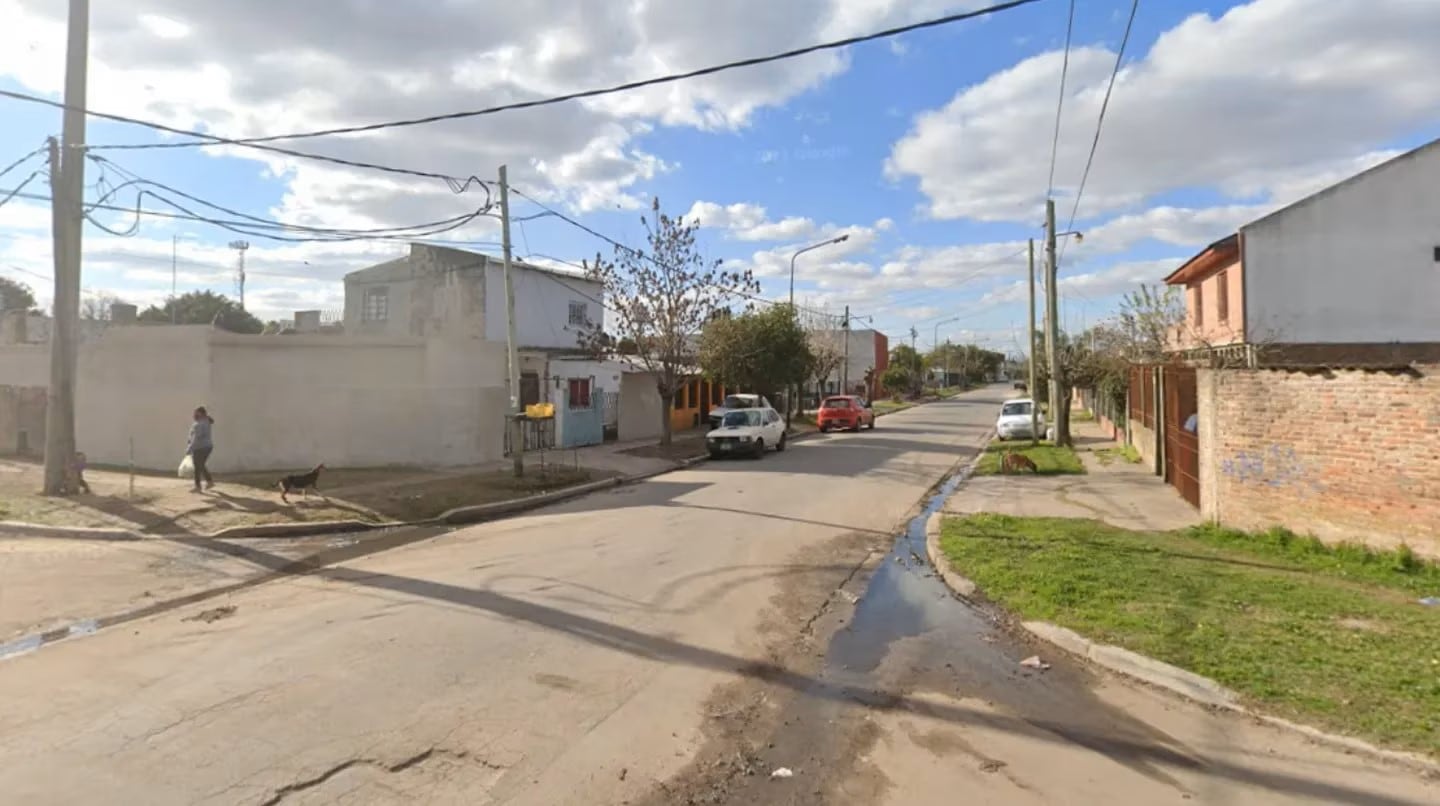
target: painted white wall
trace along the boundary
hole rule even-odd
[[[569,324],[569,306],[572,301],[584,304],[589,321],[600,324],[603,316],[602,306],[596,301],[602,298],[602,290],[599,284],[582,278],[554,275],[548,272],[520,266],[511,268],[515,287],[517,340],[522,347],[561,349],[576,349],[581,329]],[[506,337],[506,303],[503,268],[499,263],[493,262],[485,270],[486,295],[485,308],[485,338],[505,343]]]
[[[216,450],[211,465],[218,472],[306,468],[322,461],[333,467],[388,465],[466,465],[499,460],[503,453],[503,413],[507,398],[504,346],[483,340],[407,339],[323,335],[249,336],[213,331],[208,327],[111,327],[100,340],[82,345],[77,390],[77,439],[92,463],[125,465],[133,438],[137,466],[171,471],[182,457],[192,409],[205,404],[215,418]],[[31,345],[0,345],[0,384],[33,385],[48,373],[48,353]]]
[[[867,329],[852,329],[848,338],[848,379],[851,387],[864,382],[866,372],[875,365],[875,331]],[[831,387],[838,393],[843,378],[842,369],[838,367],[831,375],[828,382],[827,393]],[[836,342],[843,354],[846,348],[846,341],[842,333],[837,331]]]
[[[1432,145],[1396,159],[1242,229],[1247,339],[1259,342],[1319,343],[1440,342],[1440,317],[1436,313],[1436,301],[1440,299],[1440,262],[1435,261],[1435,249],[1440,246],[1440,145]]]

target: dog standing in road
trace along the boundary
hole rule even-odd
[[[323,463],[318,465],[308,473],[290,475],[280,479],[277,485],[281,492],[283,501],[289,503],[288,494],[295,492],[300,492],[302,496],[308,498],[308,492],[313,490],[319,493],[318,482],[321,472],[326,468]]]

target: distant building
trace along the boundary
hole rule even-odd
[[[449,336],[506,342],[506,297],[502,259],[488,255],[445,247],[411,244],[409,255],[348,274],[344,279],[345,293],[344,330],[351,334],[424,337]],[[553,351],[577,350],[580,336],[588,326],[601,324],[603,313],[601,284],[577,275],[512,260],[517,338],[520,348]]]

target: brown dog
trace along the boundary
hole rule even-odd
[[[1038,468],[1032,460],[1023,454],[1006,451],[1002,461],[1002,472],[1007,473],[1016,472],[1027,469],[1033,473],[1038,473]]]

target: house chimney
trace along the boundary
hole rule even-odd
[[[136,305],[123,303],[113,303],[110,307],[110,319],[112,325],[120,326],[133,325],[137,323],[138,319],[138,309]]]
[[[321,329],[321,311],[317,310],[312,310],[308,311],[297,311],[294,315],[294,328],[296,333],[301,334],[319,333]]]

